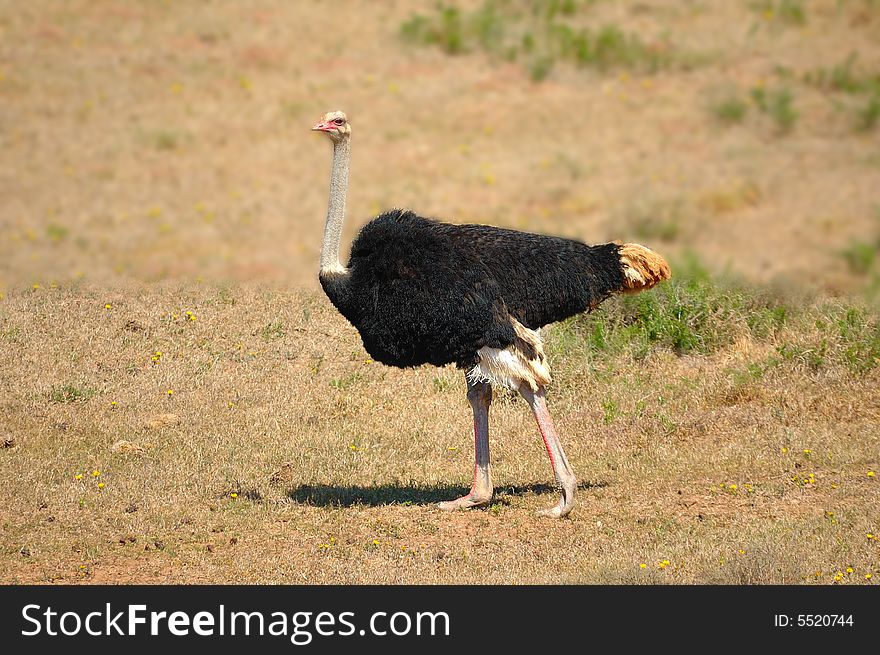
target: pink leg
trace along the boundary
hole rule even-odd
[[[468,399],[473,409],[474,421],[475,455],[474,477],[471,489],[467,495],[451,501],[443,502],[439,504],[440,509],[447,510],[463,509],[486,504],[490,502],[493,494],[493,488],[490,471],[489,436],[489,429],[488,416],[492,395],[491,386],[487,383],[472,384],[468,382]]]
[[[543,510],[538,514],[559,518],[566,516],[572,509],[574,505],[574,498],[577,485],[577,480],[568,462],[552,421],[546,406],[544,387],[539,387],[537,392],[533,392],[529,386],[524,384],[520,387],[519,392],[531,407],[540,431],[553,468],[557,484],[561,489],[561,497],[558,505],[548,510]]]

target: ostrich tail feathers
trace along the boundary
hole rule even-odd
[[[670,279],[671,273],[669,265],[661,255],[642,245],[633,243],[625,243],[619,249],[620,262],[624,275],[624,286],[620,289],[619,293],[636,293],[654,287],[662,281]]]

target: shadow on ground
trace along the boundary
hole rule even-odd
[[[449,485],[420,486],[397,484],[386,484],[375,486],[360,486],[302,485],[288,490],[288,497],[296,502],[323,507],[349,507],[359,505],[371,506],[390,505],[429,505],[456,498],[467,493],[469,489],[461,486]],[[531,483],[522,485],[499,487],[495,489],[494,503],[509,504],[511,497],[538,494],[558,493],[554,485],[543,483]],[[603,482],[584,482],[579,484],[579,489],[601,488],[607,485]]]

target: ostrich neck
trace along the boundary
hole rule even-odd
[[[329,196],[329,202],[320,261],[320,273],[325,274],[344,274],[348,271],[340,262],[339,255],[348,183],[350,156],[350,138],[344,138],[334,143]]]

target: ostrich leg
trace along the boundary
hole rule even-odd
[[[484,382],[472,383],[468,380],[468,387],[467,396],[473,410],[474,422],[475,455],[474,478],[470,492],[466,495],[451,501],[441,502],[438,507],[443,510],[463,509],[486,504],[492,499],[493,491],[490,470],[489,435],[489,424],[488,420],[489,408],[492,398],[491,386]]]
[[[574,499],[577,481],[567,459],[546,406],[544,388],[539,386],[537,392],[533,392],[529,386],[525,384],[520,387],[519,392],[532,409],[553,468],[557,484],[561,489],[561,497],[558,505],[550,509],[539,511],[540,515],[560,518],[566,516],[574,506]]]

